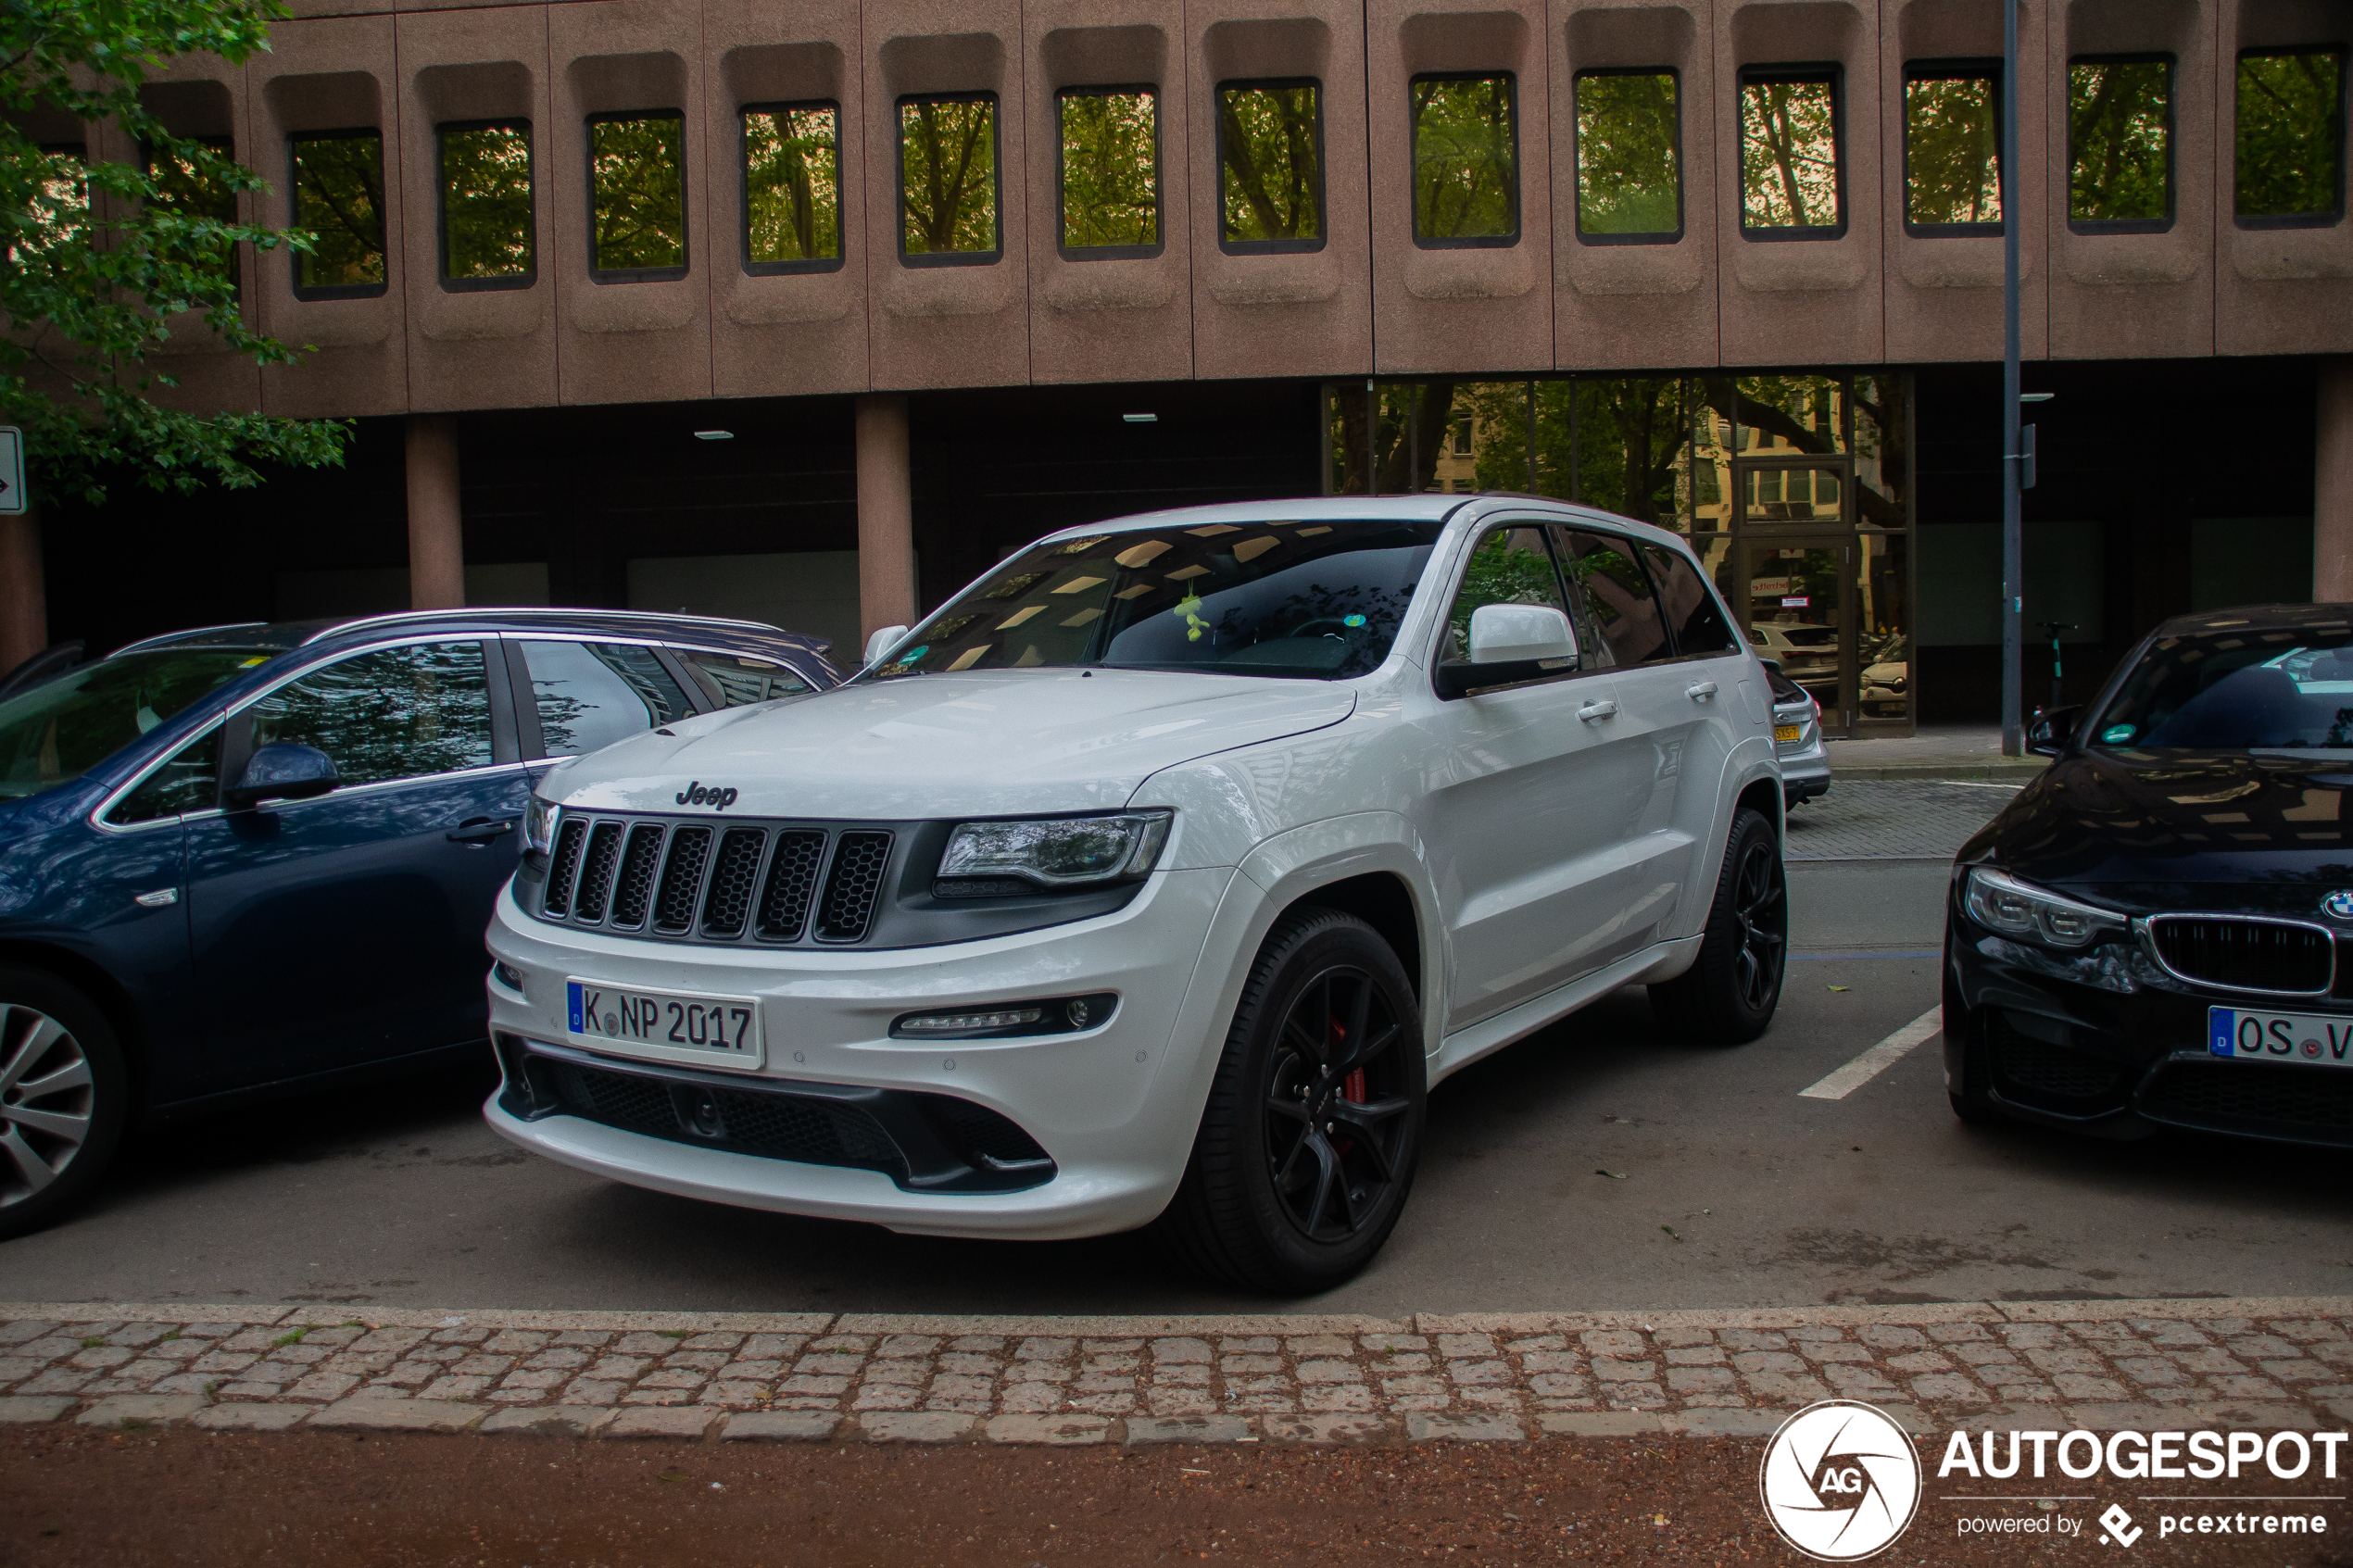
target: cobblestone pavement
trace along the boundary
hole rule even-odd
[[[2014,797],[2020,786],[2009,784],[1835,780],[1829,793],[1789,812],[1786,854],[1791,860],[1907,858],[1950,859],[1964,842]]]
[[[1546,1434],[1761,1434],[1809,1401],[1844,1396],[1881,1405],[1923,1431],[1985,1423],[2100,1430],[2221,1424],[2335,1428],[2353,1419],[2353,1298],[1977,1304],[1560,1315],[1423,1315],[1403,1323],[1353,1318],[1039,1319],[589,1312],[398,1311],[351,1319],[329,1308],[0,1305],[0,1422],[173,1422],[222,1430],[346,1426],[644,1436],[1087,1442],[1522,1438]]]

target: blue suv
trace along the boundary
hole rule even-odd
[[[556,761],[698,712],[791,697],[838,684],[820,642],[749,622],[615,611],[485,609],[409,613],[333,623],[245,624],[172,634],[132,645],[0,700],[0,1237],[40,1226],[84,1194],[137,1123],[308,1085],[323,1075],[397,1069],[486,1036],[484,932],[496,894],[518,864],[533,781]]]

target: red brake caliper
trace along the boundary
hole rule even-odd
[[[1366,1102],[1366,1083],[1365,1071],[1360,1067],[1345,1074],[1340,1086],[1340,1098],[1351,1103],[1361,1105]],[[1332,1024],[1335,1048],[1345,1041],[1346,1028],[1336,1021]],[[1336,1150],[1344,1154],[1353,1147],[1353,1138],[1336,1137],[1332,1143]]]

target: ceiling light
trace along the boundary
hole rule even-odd
[[[2020,394],[2020,401],[2026,403],[2035,403],[2051,400],[2056,395],[2050,392],[2029,392]]]
[[[734,432],[726,430],[712,429],[698,431],[692,433],[698,440],[717,441],[734,439]]]
[[[1123,421],[1133,424],[1143,424],[1157,422],[1157,414],[1153,412],[1134,412],[1122,415]]]

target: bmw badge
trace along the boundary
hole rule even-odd
[[[2322,901],[2322,908],[2326,914],[2336,919],[2353,921],[2353,890],[2337,890],[2325,896]]]

